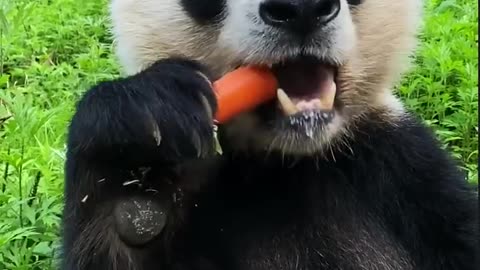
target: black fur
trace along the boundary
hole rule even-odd
[[[395,125],[382,121],[375,112],[358,128],[348,146],[334,150],[334,158],[308,157],[301,160],[273,155],[269,158],[225,154],[221,157],[213,157],[208,149],[213,149],[211,123],[199,98],[199,94],[206,95],[214,111],[216,107],[209,84],[195,71],[207,72],[195,63],[178,59],[160,61],[146,71],[126,79],[103,83],[90,90],[80,102],[69,131],[66,173],[63,270],[105,269],[226,270],[319,269],[325,270],[342,269],[477,270],[475,245],[477,228],[475,199],[463,176],[429,131],[415,118],[406,118]],[[142,245],[128,245],[119,238],[112,211],[116,206],[137,196],[157,202],[157,210],[166,212],[167,219],[162,231],[153,241]],[[158,124],[162,139],[159,147],[155,145],[149,118]],[[197,145],[201,145],[202,158],[196,159]],[[141,180],[140,184],[122,185],[132,179]],[[192,132],[198,134],[197,143],[192,142]]]
[[[197,23],[201,24],[218,22],[221,19],[226,7],[226,0],[181,0],[181,4],[184,9],[192,18],[196,20]]]
[[[212,115],[208,115],[201,98],[202,95],[207,99],[212,110],[216,110],[216,102],[208,81],[199,74],[210,75],[200,65],[194,62],[183,60],[171,59],[158,62],[142,73],[131,77],[110,82],[104,82],[96,86],[85,95],[78,105],[77,112],[73,118],[70,130],[69,144],[72,154],[109,162],[118,162],[134,166],[145,165],[145,162],[156,162],[158,157],[164,162],[169,161],[174,162],[180,158],[188,157],[192,158],[196,156],[198,151],[211,149],[213,129],[210,123]],[[159,148],[153,135],[157,126],[161,133],[161,143]],[[197,135],[192,138],[192,132]]]
[[[347,0],[348,4],[353,6],[358,5],[359,5],[365,0]]]

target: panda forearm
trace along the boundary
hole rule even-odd
[[[72,119],[69,132],[68,145],[71,152],[93,160],[101,160],[106,162],[123,161],[127,162],[141,163],[141,160],[121,160],[125,159],[137,159],[147,160],[152,153],[149,149],[155,149],[159,139],[155,133],[156,130],[164,135],[168,130],[164,127],[160,130],[157,123],[159,119],[155,119],[148,103],[144,100],[147,93],[142,93],[130,86],[136,82],[120,81],[105,82],[95,86],[86,93],[79,103],[75,114]],[[171,114],[167,112],[159,117],[169,118]],[[142,153],[142,155],[131,155],[133,152]],[[160,100],[152,100],[157,102],[161,106]],[[150,89],[143,89],[146,92]]]
[[[179,59],[168,59],[159,61],[141,73],[127,78],[100,83],[89,90],[81,99],[71,122],[68,135],[65,188],[65,263],[65,269],[123,269],[127,266],[137,267],[147,261],[154,260],[152,267],[160,267],[164,241],[161,232],[169,233],[166,222],[175,229],[177,216],[183,213],[172,201],[172,196],[182,184],[182,176],[174,175],[179,165],[214,152],[214,140],[210,111],[214,111],[215,105],[210,85],[198,71],[202,69],[192,62]],[[156,252],[145,254],[135,246],[150,246]]]
[[[177,162],[183,159],[207,155],[214,150],[213,130],[211,116],[208,112],[215,112],[216,106],[214,95],[210,85],[200,73],[203,69],[196,62],[180,59],[172,59],[158,60],[149,68],[135,75],[125,78],[100,83],[87,91],[78,104],[69,128],[68,147],[72,154],[76,154],[89,159],[104,162],[115,162],[120,166],[144,166],[166,162]]]
[[[427,129],[419,128],[420,135],[415,141],[404,140],[403,144],[411,147],[401,147],[405,150],[410,148],[406,164],[399,163],[396,175],[404,178],[395,180],[395,186],[392,190],[397,194],[383,195],[386,206],[383,213],[396,233],[398,238],[406,245],[417,263],[418,269],[433,270],[461,269],[467,270],[474,269],[476,252],[475,245],[477,223],[476,216],[478,211],[475,206],[475,197],[473,192],[468,186],[462,174],[447,153],[439,148],[436,139],[423,132]],[[412,169],[401,172],[401,168],[410,168]],[[410,135],[404,138],[412,138]]]
[[[414,196],[418,199],[407,207],[405,212],[411,213],[410,219],[404,221],[405,228],[408,228],[408,222],[417,224],[417,228],[416,233],[408,234],[403,239],[409,241],[413,252],[413,256],[417,257],[419,269],[434,270],[434,269],[443,270],[454,269],[471,270],[475,269],[476,246],[477,224],[475,217],[477,212],[474,206],[475,200],[472,193],[453,184],[458,179],[449,179],[449,186],[439,182],[437,187],[430,187],[429,192],[420,189]]]
[[[158,178],[158,183],[152,183],[157,190],[150,190],[140,186],[126,178],[121,169],[101,163],[93,164],[88,160],[72,155],[68,155],[67,164],[65,207],[63,228],[65,232],[64,237],[62,270],[119,269],[131,269],[126,266],[134,267],[143,264],[147,261],[156,261],[152,265],[141,269],[147,270],[159,268],[163,262],[163,255],[169,246],[162,246],[166,243],[163,235],[167,235],[176,228],[176,216],[180,210],[171,203],[171,189]],[[143,251],[144,247],[152,248],[156,251],[152,254]],[[168,218],[170,224],[168,228],[166,222]],[[122,183],[133,183],[127,185]]]
[[[69,155],[67,159],[66,169],[66,182],[65,205],[63,225],[64,234],[63,241],[63,247],[62,270],[102,269],[113,264],[124,265],[128,263],[126,254],[117,258],[112,258],[109,253],[112,251],[116,253],[128,252],[128,249],[120,242],[115,234],[115,230],[111,213],[112,211],[113,201],[119,198],[119,194],[110,181],[115,178],[113,174],[107,175],[110,171],[100,166],[95,166],[86,160],[75,156]]]
[[[407,115],[401,120],[392,125],[363,126],[363,132],[355,133],[355,138],[352,142],[352,151],[357,156],[353,163],[350,158],[346,159],[349,166],[347,171],[351,171],[350,177],[362,200],[368,203],[367,209],[376,209],[378,216],[382,218],[401,246],[407,250],[418,268],[423,270],[438,269],[471,269],[474,264],[476,225],[475,195],[466,182],[464,177],[457,165],[446,151],[441,148],[432,130],[426,127],[417,119]],[[342,165],[344,161],[337,156],[337,165]]]

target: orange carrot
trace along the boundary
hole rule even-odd
[[[225,123],[240,113],[250,110],[263,103],[276,97],[277,81],[274,75],[267,69],[256,67],[241,67],[225,75],[221,78],[213,83],[213,88],[217,98],[218,109],[214,119],[219,123]]]

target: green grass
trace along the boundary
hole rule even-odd
[[[112,53],[111,41],[107,29],[108,25],[106,0],[79,1],[75,0],[0,0],[0,120],[0,144],[0,269],[24,270],[37,269],[54,269],[59,239],[59,223],[62,206],[63,172],[66,127],[77,99],[90,86],[98,81],[119,76],[119,67]],[[424,31],[422,35],[422,44],[415,60],[416,65],[398,87],[399,93],[409,108],[419,113],[427,123],[433,126],[443,141],[465,165],[470,183],[477,184],[478,133],[477,100],[477,3],[473,0],[430,0],[427,5]]]

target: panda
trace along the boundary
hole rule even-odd
[[[110,13],[116,53],[125,74],[120,78],[100,82],[84,93],[78,103],[68,128],[62,242],[61,269],[70,270],[281,270],[347,270],[351,269],[416,270],[479,270],[476,260],[478,229],[476,200],[457,164],[418,117],[405,109],[392,90],[409,65],[409,57],[416,49],[422,2],[415,0],[111,0]],[[211,84],[230,71],[243,66],[269,67],[278,80],[277,98],[220,125],[213,120],[218,107]]]

